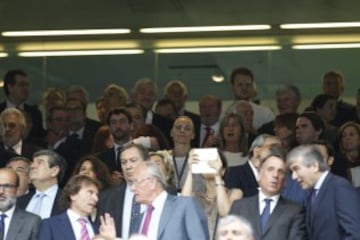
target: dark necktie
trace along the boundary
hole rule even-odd
[[[155,208],[151,205],[149,205],[147,209],[144,222],[142,227],[141,234],[145,235],[146,236],[147,236],[148,230],[150,225],[152,213],[154,209]]]
[[[129,236],[134,233],[137,233],[139,229],[140,223],[140,204],[135,201],[135,197],[134,195],[132,202],[131,214],[130,223]]]
[[[118,148],[117,146],[115,157],[115,166],[116,170],[121,171],[121,166],[120,155],[122,151],[122,147],[120,145]]]
[[[263,234],[265,232],[265,228],[267,223],[270,216],[270,206],[272,199],[270,199],[266,198],[265,200],[264,198],[265,204],[266,204],[264,209],[261,215],[260,216],[261,226],[261,230]]]
[[[71,134],[70,137],[74,138],[75,139],[79,139],[79,135],[75,132]]]
[[[5,218],[8,216],[5,214],[1,214],[0,217],[0,235],[1,239],[4,239],[5,231]]]
[[[13,147],[9,147],[8,146],[7,151],[14,153],[16,153]]]
[[[206,130],[205,136],[202,143],[201,147],[204,147],[205,144],[208,139],[211,135],[213,131],[212,128],[208,127],[205,127],[205,132]]]

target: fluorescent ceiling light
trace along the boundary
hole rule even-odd
[[[188,32],[203,32],[224,31],[236,31],[257,30],[266,30],[271,29],[271,25],[230,25],[228,26],[205,26],[183,27],[174,27],[152,28],[141,28],[139,31],[142,33],[169,33]]]
[[[8,57],[8,53],[2,52],[0,52],[0,57]]]
[[[328,23],[308,23],[288,24],[281,24],[280,27],[282,29],[309,29],[328,28],[345,28],[360,27],[360,22],[330,22]]]
[[[294,45],[291,47],[294,49],[331,49],[348,48],[360,48],[360,43],[340,43],[338,44],[312,44]]]
[[[247,51],[252,51],[273,50],[280,50],[282,46],[241,46],[239,47],[219,47],[189,48],[175,48],[159,49],[155,49],[156,54],[157,53],[192,53],[211,52],[226,52]]]
[[[125,49],[123,50],[104,50],[74,51],[42,51],[26,52],[22,52],[18,53],[18,56],[23,57],[37,57],[56,56],[79,56],[100,55],[123,55],[136,54],[140,54],[144,53],[144,50],[140,49]]]
[[[2,36],[7,37],[18,37],[37,36],[57,36],[78,35],[99,35],[120,34],[126,34],[131,32],[131,30],[129,29],[76,29],[72,30],[49,30],[27,31],[8,31],[2,32]]]

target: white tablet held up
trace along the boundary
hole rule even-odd
[[[197,148],[192,150],[194,154],[198,155],[199,162],[195,164],[192,164],[192,173],[197,174],[216,174],[216,170],[208,165],[209,160],[210,161],[214,161],[216,160],[218,155],[218,151],[217,148]]]

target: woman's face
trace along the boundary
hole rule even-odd
[[[94,171],[93,166],[91,162],[86,160],[86,161],[83,162],[79,170],[79,175],[85,175],[94,179],[97,179],[96,175]]]
[[[360,144],[360,138],[359,134],[357,130],[354,126],[347,126],[342,133],[341,139],[342,145],[345,151],[354,151],[359,150]]]
[[[234,118],[233,117],[229,118],[227,122],[224,126],[222,132],[222,134],[226,143],[235,141],[237,142],[240,140],[241,136],[241,127],[240,123]]]
[[[171,131],[171,135],[173,139],[175,144],[178,143],[186,144],[190,144],[191,141],[194,137],[194,128],[193,124],[191,120],[187,118],[178,118],[174,123],[173,127]]]
[[[167,174],[164,161],[160,156],[156,155],[152,155],[150,158],[150,160],[154,162],[160,169],[160,171],[165,175],[163,176],[167,176]]]

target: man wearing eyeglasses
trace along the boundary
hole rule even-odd
[[[19,179],[15,171],[9,168],[2,168],[0,171],[0,239],[13,240],[19,239],[26,240],[37,240],[41,219],[37,216],[33,214],[20,209],[15,206],[16,198],[16,194],[17,188],[19,184]]]
[[[146,205],[146,211],[144,211],[142,219],[137,227],[139,233],[148,237],[148,239],[167,240],[167,239],[178,240],[188,239],[191,240],[210,240],[207,219],[203,210],[197,201],[191,197],[181,197],[168,194],[165,189],[167,184],[164,176],[156,164],[150,161],[141,163],[133,170],[133,177],[130,183],[131,189],[135,196],[135,200],[139,203]]]

